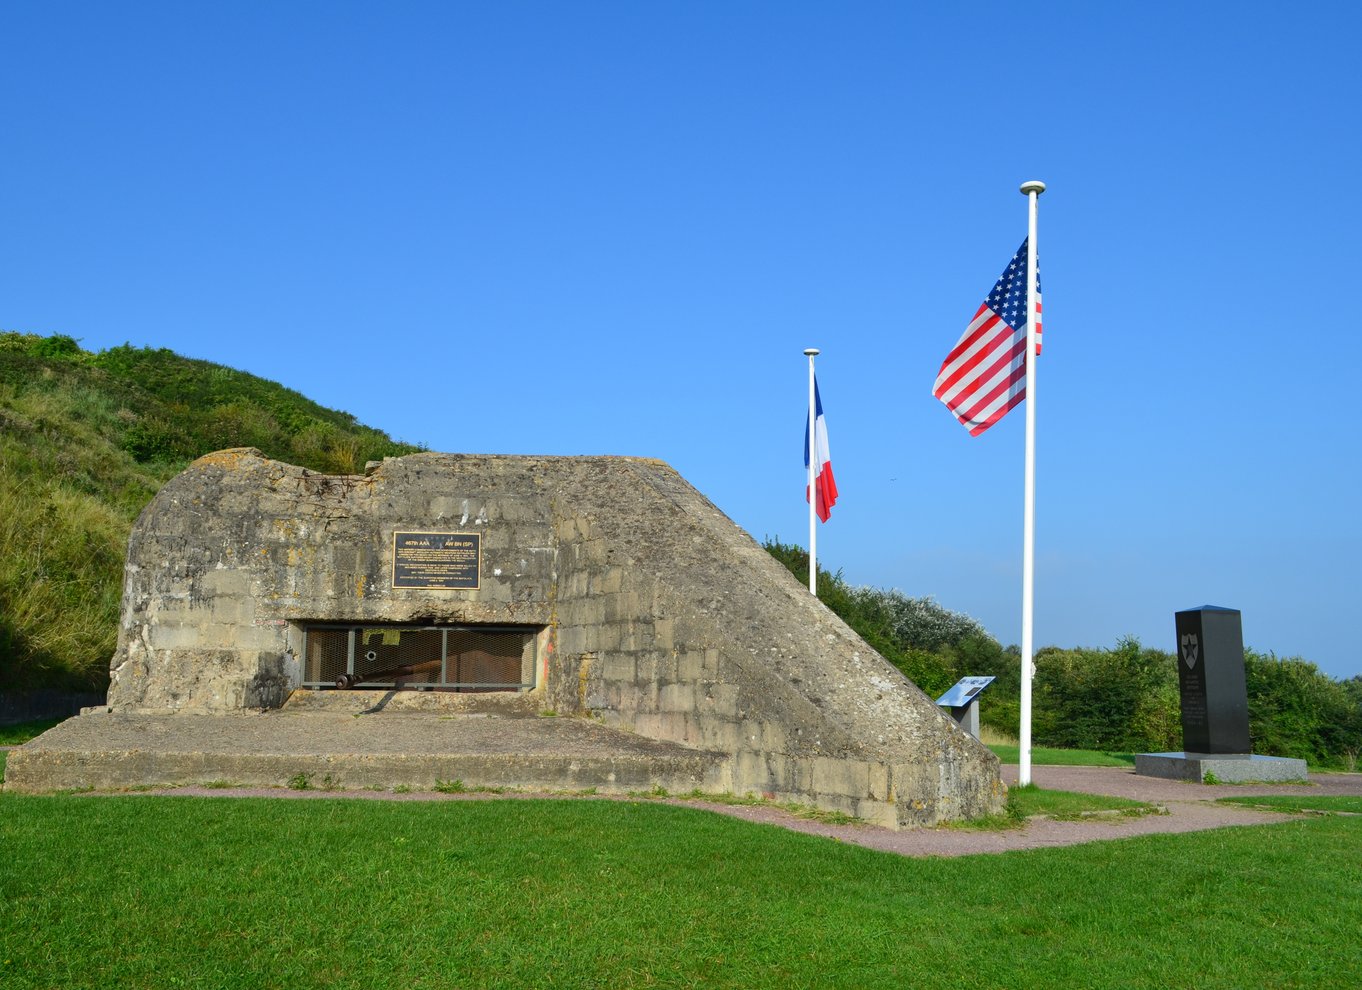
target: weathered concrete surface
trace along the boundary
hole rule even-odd
[[[239,448],[203,457],[165,486],[138,520],[130,540],[120,636],[109,699],[114,712],[228,712],[281,706],[301,680],[302,627],[310,623],[518,624],[542,630],[533,701],[540,709],[593,718],[610,728],[725,756],[723,790],[812,803],[897,828],[998,811],[1004,792],[996,759],[801,586],[771,556],[663,462],[619,457],[561,458],[422,454],[386,460],[367,477],[325,477]],[[392,534],[396,530],[477,532],[483,545],[480,589],[467,591],[392,589]]]
[[[287,786],[302,773],[313,787],[433,789],[439,781],[460,781],[468,788],[495,787],[541,790],[594,790],[612,795],[663,787],[677,793],[723,791],[726,754],[707,753],[614,730],[587,719],[477,713],[448,715],[410,712],[363,715],[286,709],[268,712],[151,714],[135,713],[88,714],[63,723],[8,755],[5,790],[35,792],[92,788],[97,790],[218,782],[255,786]]]

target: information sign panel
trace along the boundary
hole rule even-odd
[[[963,707],[971,703],[982,690],[996,679],[992,676],[964,677],[938,699],[936,703],[940,706],[955,708]]]
[[[392,586],[398,588],[441,590],[477,590],[480,586],[481,558],[480,533],[395,532],[393,545]]]

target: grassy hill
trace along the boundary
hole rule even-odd
[[[125,548],[132,523],[160,486],[194,458],[225,447],[256,446],[270,456],[324,472],[355,473],[369,460],[417,450],[274,382],[205,361],[189,359],[167,350],[122,346],[96,353],[84,351],[71,337],[0,333],[0,689],[55,687],[103,689],[116,638]]]

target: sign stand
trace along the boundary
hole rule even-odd
[[[978,706],[977,702],[979,693],[996,679],[992,676],[964,677],[936,700],[939,706],[950,708],[952,716],[962,728],[977,739],[980,732]]]

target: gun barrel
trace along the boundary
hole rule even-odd
[[[340,675],[336,681],[336,688],[341,689],[351,689],[360,683],[392,678],[411,677],[419,674],[438,673],[442,666],[442,660],[436,659],[412,664],[397,665],[388,668],[360,673],[348,673]]]

